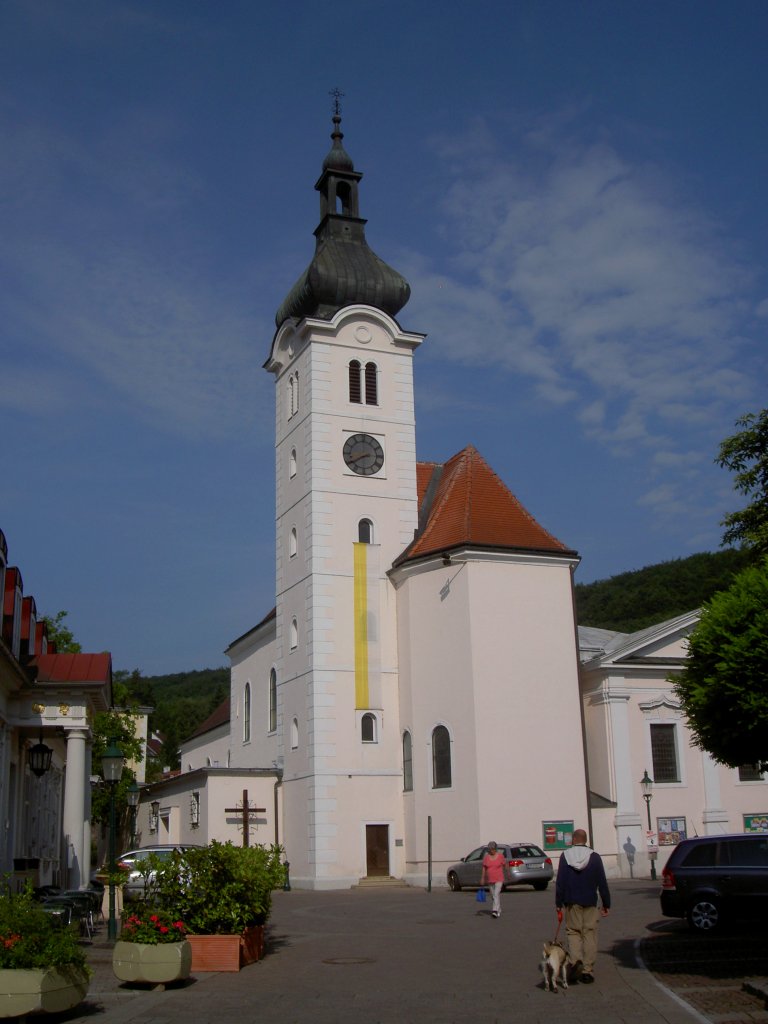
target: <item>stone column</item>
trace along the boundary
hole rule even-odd
[[[621,685],[622,680],[615,683],[609,678],[604,698],[608,705],[609,727],[617,806],[615,817],[617,862],[620,866],[620,877],[634,877],[649,871],[641,815],[636,806],[638,787],[631,758],[630,726],[629,719],[630,692]]]
[[[720,767],[706,751],[701,752],[703,774],[705,806],[703,810],[702,821],[705,834],[717,834],[730,831],[728,827],[728,813],[722,806],[720,787]]]
[[[66,732],[66,767],[64,797],[63,830],[67,847],[67,862],[69,869],[68,888],[76,889],[87,885],[90,851],[84,846],[84,821],[86,817],[86,784],[90,784],[86,772],[86,741],[89,735],[85,729],[73,729]]]
[[[86,886],[90,885],[91,871],[91,821],[92,799],[91,775],[92,771],[92,741],[90,737],[86,743],[84,773],[84,808],[83,833],[83,845],[84,857],[81,878],[81,885]]]

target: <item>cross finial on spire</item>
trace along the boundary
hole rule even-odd
[[[338,87],[334,87],[328,94],[333,98],[333,109],[334,117],[340,117],[341,109],[340,99],[346,94],[340,91]]]

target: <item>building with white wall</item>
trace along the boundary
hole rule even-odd
[[[579,556],[534,519],[472,446],[442,464],[417,461],[412,366],[426,335],[402,327],[398,318],[409,296],[409,284],[369,250],[359,206],[360,175],[344,148],[337,113],[331,147],[315,187],[321,199],[314,257],[277,311],[277,328],[265,365],[275,380],[276,549],[275,608],[226,650],[232,665],[229,704],[182,747],[182,775],[153,785],[143,808],[150,841],[242,840],[245,803],[251,842],[282,842],[291,865],[291,884],[311,888],[344,888],[382,875],[418,884],[445,879],[445,867],[483,841],[536,841],[556,858],[575,827],[588,827],[612,874],[647,873],[645,810],[639,781],[646,769],[657,776],[652,809],[666,842],[682,825],[707,831],[745,826],[739,815],[766,810],[763,779],[748,784],[693,750],[667,676],[679,669],[695,613],[632,636],[576,628],[572,579]]]

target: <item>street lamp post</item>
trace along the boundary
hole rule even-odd
[[[116,865],[115,861],[116,829],[115,794],[116,786],[122,775],[124,756],[122,750],[118,747],[115,739],[111,739],[102,757],[102,775],[109,788],[109,842],[108,851],[109,897],[108,940],[114,942],[117,935],[115,908],[115,881]]]
[[[135,781],[128,787],[126,795],[131,814],[131,847],[136,846],[136,826],[138,805],[140,798],[140,788]]]
[[[643,797],[646,802],[648,829],[649,835],[652,831],[650,805],[652,799],[653,781],[648,775],[647,768],[643,777],[640,781]],[[657,877],[655,865],[655,856],[653,852],[649,852],[650,868],[650,878],[655,881]]]

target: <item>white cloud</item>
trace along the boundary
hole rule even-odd
[[[756,386],[738,352],[750,342],[742,336],[742,320],[749,314],[746,293],[752,280],[706,215],[681,199],[658,168],[634,164],[605,142],[578,142],[555,119],[542,130],[528,135],[518,153],[502,153],[485,125],[477,123],[463,139],[452,138],[440,151],[450,175],[442,234],[458,251],[442,269],[440,290],[435,290],[435,273],[424,272],[415,288],[425,319],[440,332],[441,351],[461,361],[489,360],[530,378],[545,401],[584,403],[579,419],[587,433],[614,447],[641,444],[656,447],[673,438],[672,425],[718,421],[733,406],[749,407]]]

